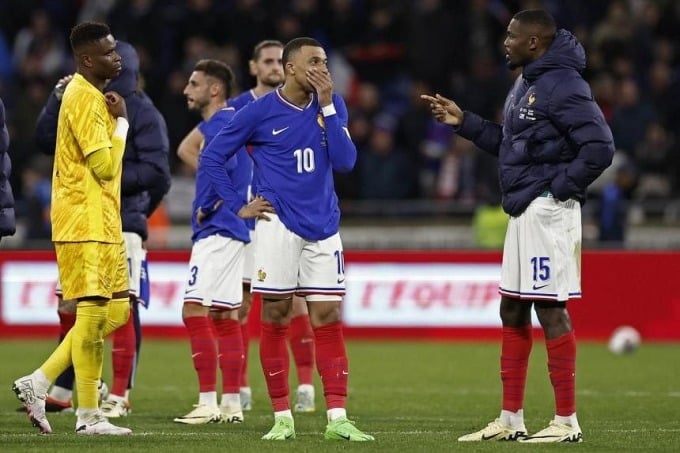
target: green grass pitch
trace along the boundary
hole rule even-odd
[[[250,374],[254,395],[254,407],[242,425],[217,425],[187,426],[173,423],[172,419],[189,411],[197,399],[197,380],[191,361],[188,341],[163,341],[146,339],[143,346],[136,386],[132,395],[132,415],[117,423],[133,428],[134,434],[128,437],[83,437],[75,435],[73,414],[51,414],[50,419],[55,434],[41,437],[23,414],[15,412],[19,404],[10,389],[13,380],[37,367],[53,349],[55,342],[3,340],[0,351],[0,452],[106,452],[113,451],[184,452],[330,452],[347,450],[396,452],[485,451],[554,451],[567,448],[590,452],[680,451],[680,344],[645,344],[631,356],[613,356],[602,343],[580,343],[577,376],[577,399],[579,420],[584,431],[584,443],[577,445],[526,445],[515,443],[457,443],[458,436],[480,428],[497,416],[500,409],[499,344],[454,342],[374,342],[352,341],[348,343],[351,367],[348,412],[359,428],[375,435],[377,441],[367,444],[353,444],[323,440],[325,417],[322,393],[317,384],[317,413],[296,415],[297,440],[282,442],[268,442],[260,440],[273,421],[260,370],[256,343],[250,346]],[[531,433],[543,428],[553,415],[553,396],[547,373],[544,343],[536,340],[531,358],[525,406],[526,425]],[[104,376],[110,383],[110,355],[107,348]]]

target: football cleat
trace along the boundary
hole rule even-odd
[[[305,386],[307,387],[300,386],[297,391],[296,401],[293,407],[293,411],[300,413],[307,413],[315,411],[315,405],[314,390],[313,386]]]
[[[341,417],[329,422],[324,435],[325,439],[332,440],[359,441],[374,441],[375,439],[372,435],[366,434],[354,426],[354,422],[349,420],[345,417]]]
[[[580,428],[575,428],[570,425],[558,423],[554,420],[550,422],[549,426],[542,430],[519,441],[525,443],[556,443],[563,442],[568,443],[572,442],[577,443],[583,441],[583,436]]]
[[[194,409],[186,415],[175,418],[174,422],[185,424],[199,424],[222,423],[222,414],[219,409],[220,408],[210,406],[205,404],[194,405]]]
[[[46,417],[45,408],[46,390],[42,391],[32,374],[18,379],[13,384],[12,389],[18,398],[23,404],[26,410],[28,416],[33,426],[38,428],[42,434],[47,434],[52,432],[50,424]]]
[[[96,411],[94,415],[87,420],[82,420],[78,418],[75,432],[79,435],[128,435],[132,433],[131,429],[123,427],[119,427],[112,424],[106,419],[100,411]]]
[[[290,417],[283,416],[275,417],[274,425],[270,431],[261,438],[264,440],[284,440],[295,439],[296,436],[294,426],[294,420]]]
[[[484,428],[478,431],[459,437],[458,441],[462,442],[477,441],[516,441],[527,437],[527,433],[526,427],[522,425],[518,427],[513,427],[507,426],[501,422],[500,417],[491,422]]]
[[[226,423],[244,423],[244,418],[242,410],[239,406],[237,409],[229,408],[230,407],[220,405],[220,411],[222,415],[222,421]]]
[[[103,415],[108,418],[114,418],[125,417],[131,414],[131,409],[129,403],[123,400],[115,399],[110,397],[101,403],[100,409]]]

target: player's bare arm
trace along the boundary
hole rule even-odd
[[[238,216],[244,219],[255,218],[268,221],[271,219],[265,214],[270,213],[275,213],[274,208],[269,201],[260,196],[256,196],[246,205],[241,208],[238,213]]]
[[[437,121],[453,126],[458,126],[462,123],[464,114],[462,110],[455,102],[436,93],[435,96],[427,95],[421,95],[420,98],[430,103],[431,112]]]
[[[196,126],[190,133],[186,135],[178,147],[177,154],[181,160],[195,171],[198,169],[198,160],[202,144],[204,139],[203,135]]]
[[[110,91],[105,93],[105,96],[108,109],[112,116],[116,118],[121,117],[127,118],[127,113],[126,104],[124,98],[117,93],[112,91]]]
[[[333,83],[329,72],[327,68],[315,67],[306,70],[306,75],[307,79],[317,93],[319,104],[323,107],[330,105],[332,103]]]

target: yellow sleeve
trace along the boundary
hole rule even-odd
[[[99,179],[108,181],[112,179],[119,173],[125,148],[127,131],[129,126],[127,122],[124,118],[118,118],[116,128],[111,139],[112,148],[101,148],[87,155],[87,164]]]
[[[99,179],[107,181],[113,179],[117,173],[122,163],[122,156],[125,146],[125,140],[119,137],[114,136],[112,139],[112,148],[102,148],[91,153],[87,157],[87,164]]]

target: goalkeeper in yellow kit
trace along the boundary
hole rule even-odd
[[[125,100],[115,92],[102,93],[106,83],[122,70],[121,58],[115,50],[116,43],[107,25],[94,22],[86,22],[75,26],[70,33],[70,41],[77,68],[76,74],[65,90],[59,114],[52,186],[51,221],[59,274],[64,298],[77,300],[76,324],[47,360],[34,372],[15,381],[13,389],[26,408],[30,421],[44,433],[51,433],[51,428],[45,414],[45,398],[51,382],[73,363],[79,400],[76,427],[76,434],[97,435],[130,435],[131,429],[114,426],[102,415],[98,405],[97,385],[103,362],[103,338],[126,321],[130,311],[128,289],[128,269],[121,225],[120,204],[122,161],[128,127]]]

